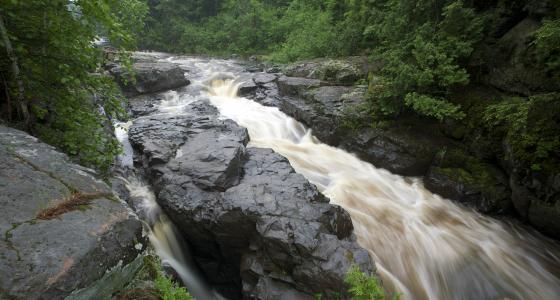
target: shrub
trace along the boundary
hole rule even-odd
[[[163,300],[195,300],[187,291],[184,287],[180,287],[175,283],[168,277],[164,275],[160,272],[154,282],[154,286],[160,295]]]
[[[360,270],[357,266],[353,266],[348,272],[345,280],[348,285],[350,285],[349,293],[352,295],[351,300],[385,300],[386,296],[385,292],[378,278],[374,276],[369,276],[362,272]],[[398,295],[393,297],[394,300],[399,299]]]
[[[537,171],[542,171],[553,173],[560,171],[558,165],[560,149],[560,93],[551,93],[524,98],[513,98],[487,107],[483,118],[487,127],[495,131],[502,131],[511,147],[511,155],[525,167]]]
[[[473,45],[481,39],[484,19],[476,15],[473,9],[466,6],[462,1],[457,0],[435,1],[389,0],[372,14],[378,15],[378,20],[366,28],[366,33],[380,44],[373,52],[373,59],[384,61],[385,65],[381,71],[385,79],[384,90],[372,95],[386,114],[397,115],[407,106],[419,114],[440,119],[449,118],[460,118],[464,116],[459,111],[459,106],[449,103],[446,98],[454,87],[467,84],[470,76],[461,64],[462,60],[469,57],[473,50]]]
[[[540,62],[545,65],[547,70],[558,80],[560,80],[560,19],[556,19],[554,20],[545,20],[542,27],[535,33],[535,43],[537,51],[537,56]]]

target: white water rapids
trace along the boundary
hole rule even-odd
[[[265,107],[251,100],[237,96],[237,88],[243,77],[240,67],[229,61],[192,58],[173,58],[169,59],[190,69],[189,79],[193,81],[191,91],[173,95],[174,100],[162,104],[162,111],[179,114],[183,106],[198,98],[210,97],[211,103],[218,108],[223,118],[231,119],[249,130],[251,147],[271,148],[288,159],[296,171],[302,174],[335,204],[340,205],[350,213],[360,245],[370,252],[386,288],[401,294],[401,299],[560,299],[560,252],[557,245],[538,234],[514,225],[483,216],[427,191],[419,179],[401,177],[362,161],[350,153],[321,143],[301,124],[273,107]],[[234,77],[242,76],[237,80],[212,80],[216,74],[225,72]]]

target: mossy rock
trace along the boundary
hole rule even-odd
[[[431,167],[425,178],[426,187],[432,191],[446,198],[458,201],[479,211],[484,213],[495,214],[501,214],[510,211],[512,206],[510,198],[511,194],[506,176],[501,170],[490,164],[483,162],[476,158],[467,154],[463,151],[459,150],[452,150],[448,151],[440,151],[437,156],[434,166]]]
[[[342,85],[352,85],[360,79],[365,79],[368,72],[368,67],[367,58],[361,57],[345,57],[347,58],[329,59],[324,59],[324,58],[298,62],[286,65],[282,67],[282,71],[286,76],[295,77],[301,77],[317,79],[330,82],[331,84]]]

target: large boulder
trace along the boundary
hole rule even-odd
[[[279,107],[283,112],[301,122],[312,129],[314,135],[324,142],[331,145],[338,145],[347,133],[348,129],[343,125],[347,111],[362,103],[365,91],[365,87],[324,86],[305,91],[301,93],[300,97],[296,97],[286,96],[281,98]]]
[[[148,59],[143,59],[143,57],[138,57],[136,62],[132,66],[132,74],[125,66],[117,65],[110,69],[110,73],[114,76],[124,93],[128,97],[158,92],[177,88],[185,86],[190,83],[185,77],[185,71],[178,65],[167,61]]]
[[[214,287],[229,298],[284,299],[312,299],[315,294],[321,294],[327,298],[332,298],[348,289],[343,278],[353,263],[366,272],[373,272],[373,264],[367,252],[358,246],[349,215],[338,206],[332,205],[302,176],[296,173],[287,160],[271,150],[247,148],[248,132],[229,120],[220,120],[218,111],[203,99],[185,107],[179,116],[144,117],[135,121],[130,130],[131,142],[142,155],[141,160],[157,193],[157,201],[189,241],[194,259]],[[173,145],[156,149],[150,145],[171,141]],[[165,158],[157,161],[150,159],[155,156]]]
[[[302,61],[286,65],[282,67],[282,73],[290,77],[300,77],[311,78],[330,82],[337,85],[351,85],[360,79],[366,79],[370,66],[367,57],[347,57],[349,58],[331,59],[317,59],[306,61]]]
[[[0,241],[0,293],[1,299],[62,299],[76,290],[88,287],[103,277],[107,270],[120,265],[126,265],[138,256],[143,240],[141,223],[122,201],[114,197],[110,188],[102,181],[95,178],[92,170],[71,163],[67,156],[21,131],[0,126],[0,229],[3,237]]]
[[[362,159],[369,162],[378,168],[383,168],[400,175],[411,176],[423,176],[428,170],[434,157],[438,150],[438,141],[429,136],[422,134],[416,134],[406,129],[400,128],[378,129],[380,128],[364,128],[358,130],[350,136],[342,143],[342,147],[356,154]]]

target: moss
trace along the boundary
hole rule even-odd
[[[433,173],[443,175],[453,181],[467,186],[471,189],[476,190],[483,194],[488,199],[501,199],[506,197],[504,187],[506,184],[504,175],[497,169],[493,166],[478,159],[458,149],[451,150],[439,153],[437,159],[437,167],[432,168]]]
[[[78,211],[85,212],[91,209],[92,209],[91,205],[85,204],[83,205],[79,205],[77,208]]]
[[[352,262],[353,260],[354,262],[354,257],[352,252],[351,251],[347,251],[345,255],[347,260]]]

